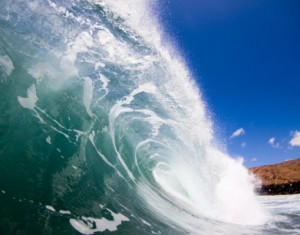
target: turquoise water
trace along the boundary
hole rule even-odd
[[[299,221],[299,212],[283,215],[274,223],[274,212],[274,206],[258,199],[254,192],[254,179],[240,163],[218,150],[211,122],[199,90],[180,56],[165,38],[153,11],[157,5],[146,1],[122,0],[108,1],[85,0],[69,1],[40,0],[22,1],[11,0],[0,3],[0,207],[0,234],[90,234],[97,233],[136,234],[279,234],[283,231],[293,234],[300,230],[295,221]]]

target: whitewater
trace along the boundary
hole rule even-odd
[[[0,234],[92,234],[96,233],[135,234],[300,234],[300,195],[289,196],[261,197],[255,194],[256,180],[239,161],[233,159],[221,150],[214,133],[214,127],[202,95],[177,48],[171,43],[157,17],[160,2],[143,0],[26,0],[1,0],[0,7]]]

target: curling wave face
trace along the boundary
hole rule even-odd
[[[130,234],[137,233],[180,234],[184,233],[217,234],[225,230],[238,234],[242,226],[262,225],[268,217],[259,204],[253,191],[253,178],[241,164],[231,159],[214,146],[212,127],[199,91],[176,50],[165,42],[160,27],[152,13],[156,5],[145,0],[138,1],[132,0],[83,0],[71,1],[39,0],[21,1],[11,0],[0,4],[0,42],[1,132],[0,175],[3,180],[0,186],[3,191],[1,207],[1,227],[13,232],[21,230],[25,234],[34,231],[45,231],[52,234],[58,234],[75,229],[84,234],[106,231],[116,231]],[[14,215],[10,209],[16,199],[23,201],[18,207],[19,215]],[[25,226],[33,221],[33,230]],[[21,228],[13,225],[22,224]]]

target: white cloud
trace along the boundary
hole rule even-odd
[[[240,128],[236,130],[230,137],[230,138],[234,138],[239,136],[245,134],[245,132],[243,128]]]
[[[296,131],[293,133],[293,137],[290,141],[289,144],[292,146],[300,146],[300,131]]]
[[[273,145],[275,141],[275,137],[273,137],[269,139],[268,143],[271,145]]]
[[[241,147],[246,147],[246,142],[243,142],[241,145]]]
[[[272,147],[276,148],[280,148],[280,147],[279,143],[276,143],[275,141],[275,137],[271,137],[273,138],[270,138],[268,142]]]
[[[251,162],[253,162],[257,161],[257,158],[253,158],[252,157]]]

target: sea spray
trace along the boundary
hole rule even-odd
[[[170,148],[168,156],[172,156],[165,162],[158,162],[156,166],[153,170],[153,175],[160,188],[167,193],[167,197],[171,196],[180,199],[179,205],[186,203],[191,208],[197,208],[199,214],[222,220],[227,222],[243,224],[260,224],[265,222],[267,218],[265,212],[263,212],[258,203],[254,193],[254,177],[248,174],[247,170],[240,164],[219,151],[212,145],[212,130],[210,122],[205,111],[205,105],[201,99],[200,95],[185,66],[181,59],[172,57],[170,50],[163,45],[160,28],[149,13],[149,2],[145,1],[138,12],[143,12],[147,8],[147,14],[138,14],[134,8],[130,7],[125,11],[120,1],[116,1],[108,4],[117,15],[121,15],[128,25],[132,27],[159,51],[166,62],[168,67],[168,72],[172,78],[167,86],[167,90],[170,95],[185,114],[179,113],[173,110],[171,111],[175,116],[176,123],[168,123],[172,127],[176,136],[182,143],[181,148],[191,148],[191,150],[183,151],[179,149],[174,153]],[[170,105],[168,100],[160,97],[160,101],[166,106]],[[151,200],[150,207],[153,207],[153,200]],[[150,25],[153,27],[145,27],[145,25]],[[183,103],[186,107],[180,107]],[[168,212],[168,214],[174,216],[174,214]]]

